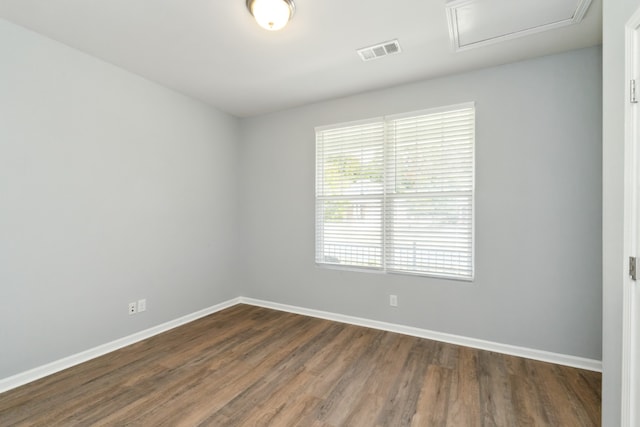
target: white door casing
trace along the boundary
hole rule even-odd
[[[625,82],[627,89],[625,104],[625,126],[624,217],[624,258],[625,279],[623,285],[623,350],[622,373],[622,427],[640,427],[640,417],[638,405],[640,401],[640,282],[640,271],[636,272],[638,281],[632,279],[629,273],[631,261],[629,257],[640,258],[640,104],[638,103],[640,96],[640,7],[630,19],[625,28],[626,40],[625,63],[626,61]]]

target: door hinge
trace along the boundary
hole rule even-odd
[[[637,80],[634,79],[630,80],[630,103],[638,103],[637,97],[636,94],[636,81]]]
[[[636,279],[637,266],[637,262],[636,257],[629,257],[629,275],[634,282]]]

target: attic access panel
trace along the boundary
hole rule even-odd
[[[449,29],[450,35],[454,50],[458,51],[487,45],[548,30],[580,22],[584,16],[592,0],[447,0],[446,4]]]

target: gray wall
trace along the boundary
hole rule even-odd
[[[329,101],[241,121],[241,251],[243,258],[241,277],[248,296],[278,302],[576,356],[601,359],[601,146],[601,49],[591,48]],[[476,101],[477,138],[476,213],[476,281],[471,283],[410,276],[375,274],[319,268],[314,265],[314,126],[318,126],[457,103]],[[388,294],[399,295],[399,308],[388,307]]]
[[[236,211],[234,179],[237,159],[238,121],[211,108],[0,19],[0,379],[238,296],[241,292],[235,286]],[[127,302],[147,297],[148,311],[134,316],[127,315]]]
[[[640,5],[639,0],[605,0],[603,4],[603,374],[602,399],[603,426],[619,426],[621,421],[621,406],[622,306],[623,285],[625,277],[623,250],[624,176],[624,107],[626,100],[627,88],[625,78],[625,25],[633,13]]]

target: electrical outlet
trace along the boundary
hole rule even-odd
[[[398,299],[397,295],[389,295],[389,305],[395,307],[399,306],[398,305]]]
[[[139,299],[137,303],[137,310],[138,312],[142,312],[146,311],[146,299]]]
[[[132,302],[128,304],[128,313],[131,315],[135,314],[137,311],[137,306],[136,302]]]

